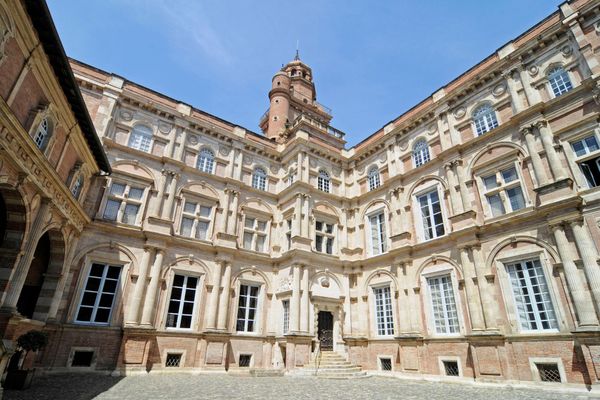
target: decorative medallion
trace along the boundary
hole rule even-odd
[[[219,154],[221,154],[223,156],[228,156],[231,150],[231,148],[226,146],[220,146],[219,149]]]
[[[492,93],[495,97],[499,97],[505,93],[506,91],[506,86],[504,83],[500,83],[493,88]]]
[[[528,72],[531,77],[532,75],[532,77],[538,74],[539,70],[538,66],[534,65],[530,65],[527,69]]]
[[[427,131],[429,135],[434,135],[437,131],[437,125],[436,123],[432,123],[427,127]]]
[[[326,276],[325,276],[320,279],[320,285],[325,288],[329,288],[330,286],[330,281],[328,277]]]
[[[133,117],[133,116],[132,112],[125,110],[121,110],[120,115],[121,119],[122,119],[126,121],[131,121]]]
[[[572,49],[570,45],[568,43],[561,48],[561,53],[562,51],[563,56],[567,57],[571,55],[572,53]]]
[[[188,142],[193,145],[199,144],[198,143],[198,137],[195,135],[192,134],[188,135]]]
[[[158,129],[161,133],[166,134],[167,134],[171,131],[172,127],[172,125],[163,121],[159,121],[158,125]]]
[[[461,107],[463,106],[456,108],[453,113],[454,117],[458,119],[459,119],[463,118],[466,114],[466,110],[465,107]]]

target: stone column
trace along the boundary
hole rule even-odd
[[[174,155],[174,159],[181,161],[185,163],[184,157],[185,155],[185,148],[187,140],[188,132],[186,128],[182,129],[181,138],[179,148],[178,146]]]
[[[139,324],[140,309],[143,293],[147,283],[147,275],[150,264],[150,260],[154,258],[155,249],[145,245],[141,262],[139,266],[138,277],[132,293],[127,315],[125,319],[125,324]]]
[[[397,270],[397,276],[400,288],[400,295],[398,301],[398,310],[399,316],[400,332],[404,334],[411,332],[411,327],[410,318],[411,312],[417,312],[417,310],[411,310],[409,307],[409,298],[408,294],[410,289],[407,277],[406,272],[408,265],[405,263],[400,263]]]
[[[543,186],[548,183],[548,179],[540,156],[538,151],[536,147],[535,138],[531,127],[523,127],[520,132],[524,136],[526,144],[527,149],[533,165],[533,170],[538,186]]]
[[[459,192],[462,204],[462,207],[465,212],[472,210],[471,202],[468,188],[467,187],[467,183],[468,177],[465,176],[465,172],[463,166],[463,159],[458,159],[454,162],[456,170],[456,175],[458,180]]]
[[[157,186],[158,186],[157,194],[151,207],[149,214],[154,217],[159,218],[161,217],[161,209],[164,198],[164,195],[166,183],[166,170],[161,170],[161,175]]]
[[[444,151],[448,149],[452,146],[448,138],[445,133],[445,129],[443,121],[443,116],[444,112],[440,112],[440,113],[436,115],[436,119],[437,129],[440,140],[442,151]]]
[[[475,272],[472,264],[469,258],[469,251],[468,247],[462,247],[458,250],[460,251],[461,262],[463,270],[467,301],[471,319],[472,331],[483,331],[485,328],[481,306],[481,302],[478,291],[478,287],[474,284]]]
[[[304,178],[303,182],[309,183],[310,179],[310,165],[309,154],[305,151],[303,151],[303,160]]]
[[[2,308],[15,311],[27,274],[43,229],[47,223],[50,217],[50,199],[43,198],[37,213],[31,225],[28,236],[26,240],[19,258],[14,267],[12,275],[9,280]]]
[[[526,66],[520,65],[518,69],[519,76],[529,105],[530,107],[540,102],[541,98],[539,92],[531,86],[530,79],[529,75],[526,69]]]
[[[223,286],[223,290],[220,297],[218,312],[218,319],[217,328],[220,330],[227,330],[227,317],[229,313],[229,308],[231,277],[231,263],[227,261],[221,261],[224,268],[224,272],[221,284]]]
[[[508,90],[512,101],[511,102],[513,109],[514,114],[516,114],[523,110],[524,108],[518,93],[513,76],[516,71],[514,69],[505,71],[501,74],[506,81]]]
[[[342,336],[346,336],[351,335],[352,331],[352,318],[351,311],[350,288],[350,278],[348,273],[344,273],[344,286],[345,284],[343,308],[344,314],[343,329]]]
[[[476,245],[471,248],[472,254],[476,275],[478,280],[479,292],[481,297],[486,328],[490,330],[497,330],[497,318],[499,314],[498,306],[494,298],[493,294],[495,287],[493,282],[488,283],[486,276],[486,267],[482,254],[480,245]]]
[[[155,313],[156,299],[157,297],[164,254],[164,249],[156,249],[156,255],[151,272],[151,279],[147,289],[146,295],[144,303],[141,324],[144,325],[149,326],[153,325],[153,317]]]
[[[453,215],[461,214],[463,211],[460,199],[456,189],[457,184],[456,179],[454,168],[454,162],[449,162],[444,165],[446,173],[449,186],[450,198],[452,206]]]
[[[447,122],[450,134],[451,140],[453,146],[456,145],[461,144],[462,140],[461,141],[460,133],[456,130],[455,125],[456,123],[455,118],[452,111],[448,111],[446,114]]]
[[[562,22],[568,24],[570,30],[577,43],[579,52],[584,63],[588,68],[591,73],[595,76],[600,73],[600,64],[595,54],[594,49],[584,33],[576,15],[571,14]]]
[[[550,169],[556,181],[557,180],[561,180],[566,178],[567,176],[560,160],[554,147],[553,135],[547,122],[543,120],[536,122],[535,125],[539,132],[546,155],[549,163]]]
[[[567,239],[563,226],[560,223],[551,227],[553,232],[559,254],[563,265],[565,276],[574,305],[575,311],[578,316],[580,326],[598,326],[598,320],[592,303],[586,294],[585,289],[581,281],[578,269],[574,262],[575,256],[571,250],[571,246]]]
[[[70,238],[69,245],[70,247],[68,252],[65,256],[64,262],[60,276],[55,290],[53,295],[47,316],[47,320],[55,320],[62,297],[64,293],[64,288],[66,284],[67,279],[69,275],[69,270],[73,261],[77,247],[77,244],[79,240],[79,236],[73,236]]]
[[[214,275],[213,274],[212,290],[210,294],[210,301],[206,316],[206,328],[211,329],[217,329],[217,315],[219,303],[219,293],[222,271],[222,266],[221,262],[216,262],[216,267]]]
[[[392,177],[396,175],[397,174],[396,167],[397,160],[394,156],[393,150],[393,146],[392,144],[388,144],[386,148],[387,162],[388,166],[389,176]],[[345,184],[341,186],[345,187]],[[345,183],[345,180],[342,181]]]
[[[292,295],[290,301],[290,307],[289,314],[290,322],[289,328],[290,332],[295,333],[299,331],[300,327],[300,322],[299,324],[300,316],[300,266],[296,264],[292,266],[293,275],[292,278]]]
[[[229,209],[230,201],[231,189],[226,188],[224,191],[225,198],[222,205],[222,213],[218,222],[217,232],[228,233],[227,227],[229,216]]]
[[[302,154],[302,153],[300,150],[297,155],[297,165],[296,172],[297,180],[301,182],[304,181],[303,176]]]
[[[309,320],[310,316],[309,309],[309,270],[307,266],[303,266],[302,270],[303,270],[301,286],[302,288],[300,310],[300,330],[304,333],[308,333],[309,329]]]
[[[571,222],[571,226],[574,234],[576,244],[580,254],[584,267],[584,271],[594,299],[596,310],[600,310],[600,269],[598,263],[598,255],[596,247],[587,228],[583,219],[579,219]]]
[[[301,229],[302,207],[302,194],[296,195],[294,214],[294,217],[292,221],[292,237],[297,236],[301,236]]]
[[[231,191],[231,218],[227,218],[227,232],[232,235],[236,235],[237,226],[238,212],[238,207],[239,191]]]
[[[176,193],[177,186],[177,182],[179,175],[173,171],[169,171],[168,174],[172,176],[169,185],[168,196],[164,206],[162,215],[162,219],[169,220],[172,218],[172,214],[174,201]]]
[[[369,306],[369,297],[368,292],[358,297],[360,298],[360,314],[361,318],[357,319],[361,322],[360,330],[365,336],[370,337],[371,329],[371,324],[374,323],[374,316],[370,313]],[[371,290],[367,287],[367,291]]]
[[[301,232],[302,230],[302,236],[310,238],[309,229],[310,223],[309,225],[310,211],[310,196],[306,194],[303,194],[303,212],[302,227]]]

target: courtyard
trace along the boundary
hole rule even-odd
[[[542,390],[505,387],[504,388],[475,386],[467,384],[414,381],[383,377],[374,377],[350,380],[337,380],[291,377],[259,378],[219,375],[164,374],[126,377],[115,377],[96,375],[54,375],[36,378],[32,387],[22,391],[5,391],[5,399],[10,400],[79,400],[90,399],[105,400],[138,399],[230,399],[234,398],[251,399],[383,399],[429,400],[459,398],[473,400],[579,400],[596,398],[583,393],[570,393]]]

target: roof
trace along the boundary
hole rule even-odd
[[[41,43],[53,70],[66,97],[73,113],[100,169],[110,174],[111,168],[101,142],[97,134],[76,81],[45,0],[23,0],[24,4]]]

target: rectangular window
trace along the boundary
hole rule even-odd
[[[246,216],[245,218],[243,240],[243,246],[245,249],[252,250],[259,252],[266,252],[267,226],[267,221],[262,221],[256,218]]]
[[[207,240],[211,221],[212,207],[200,204],[201,203],[186,200],[183,207],[180,228],[180,235],[203,240]]]
[[[390,286],[385,287],[373,288],[373,291],[375,299],[375,310],[376,320],[377,334],[383,336],[394,335],[394,326],[391,293]]]
[[[545,330],[553,330],[558,328],[557,321],[545,276],[541,263],[538,259],[530,260],[513,263],[506,266],[509,275],[517,313],[519,317],[521,329],[526,331]]]
[[[96,324],[109,325],[115,297],[122,267],[108,264],[93,263],[86,281],[78,309],[75,322]]]
[[[577,158],[576,162],[586,179],[589,188],[600,186],[600,157],[597,152],[600,148],[598,141],[595,135],[592,135],[571,143],[572,148]]]
[[[428,287],[429,289],[432,313],[432,317],[436,333],[441,334],[450,334],[459,333],[459,325],[458,316],[451,275],[444,275],[435,277],[427,278]]]
[[[334,231],[334,225],[321,221],[316,221],[315,226],[315,247],[316,251],[328,254],[333,254],[334,238],[335,238]]]
[[[282,301],[283,313],[283,334],[287,334],[289,331],[289,310],[290,304],[289,300],[284,300]]]
[[[142,204],[142,200],[144,193],[144,189],[140,187],[135,187],[128,184],[113,182],[108,192],[107,199],[103,215],[103,219],[134,225],[138,223],[138,217]]]
[[[489,175],[481,177],[484,195],[487,200],[490,212],[492,217],[496,217],[506,214],[507,210],[513,212],[525,208],[526,204],[520,181],[520,177],[515,167],[511,166]]]
[[[428,240],[442,236],[445,234],[441,205],[437,189],[416,197],[419,204],[423,228],[424,239]]]
[[[254,332],[258,302],[259,286],[244,285],[240,285],[240,291],[238,308],[236,330],[239,332]]]
[[[379,212],[379,213],[369,216],[369,220],[371,235],[371,255],[377,255],[386,252],[387,240],[385,222],[385,216],[384,212]]]
[[[169,302],[166,327],[169,328],[174,328],[187,329],[191,328],[192,319],[193,319],[195,301],[198,282],[199,278],[181,275],[175,275],[173,279],[173,283]]]
[[[149,153],[151,145],[152,139],[152,135],[150,134],[140,132],[135,130],[131,134],[128,145],[129,147]]]

